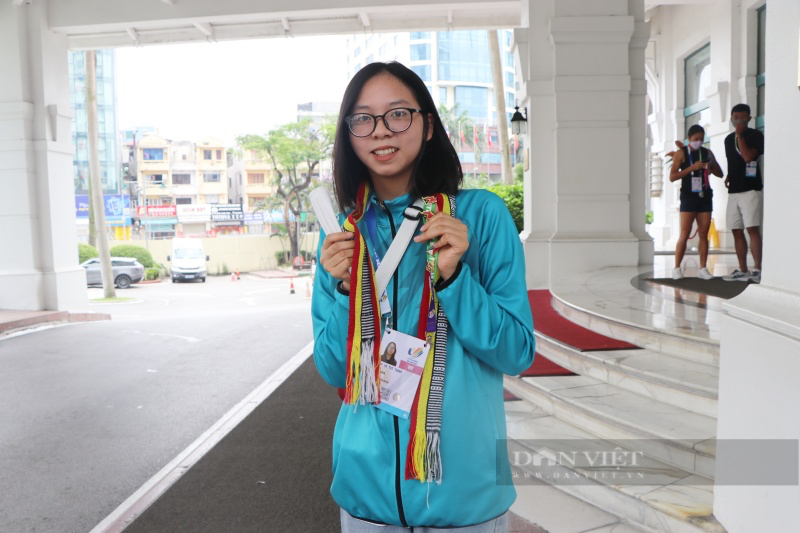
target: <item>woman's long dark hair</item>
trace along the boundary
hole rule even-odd
[[[345,211],[354,207],[359,186],[363,181],[372,182],[367,168],[356,155],[351,145],[351,134],[345,121],[346,117],[351,114],[364,85],[377,74],[386,73],[396,78],[409,88],[422,109],[423,125],[422,147],[415,161],[411,177],[411,194],[418,197],[431,195],[436,193],[455,194],[463,179],[463,173],[457,153],[450,141],[438,114],[433,100],[422,79],[410,69],[397,62],[376,62],[367,65],[356,73],[346,88],[340,109],[333,153],[333,173],[337,200],[341,209]],[[433,127],[431,140],[426,141],[429,129]],[[434,118],[431,124],[428,118],[428,114]]]

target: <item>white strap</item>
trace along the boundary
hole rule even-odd
[[[421,210],[424,202],[418,198],[411,207],[410,205],[404,212],[405,219],[381,262],[376,274],[376,286],[378,295],[382,295],[385,290],[418,226],[421,215]]]

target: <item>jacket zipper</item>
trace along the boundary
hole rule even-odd
[[[408,527],[405,517],[401,493],[401,461],[398,417],[393,416],[395,443],[395,489],[397,506],[400,522],[403,527]],[[398,277],[397,269],[393,275],[393,289],[392,322],[393,328],[397,327],[396,321],[399,316],[398,301]],[[396,235],[396,228],[391,213],[386,207],[383,201],[377,201],[378,205],[388,217],[390,225],[393,240]]]

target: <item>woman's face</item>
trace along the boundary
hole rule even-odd
[[[405,131],[397,133],[388,129],[383,120],[379,119],[373,132],[365,137],[350,136],[353,149],[357,156],[366,166],[377,191],[402,189],[405,193],[409,190],[411,175],[414,163],[421,149],[423,132],[423,116],[416,112],[412,114],[411,126]],[[384,72],[376,75],[365,83],[350,114],[367,113],[374,115],[382,115],[391,109],[400,108],[410,108],[419,109],[419,104],[410,89],[397,78]],[[432,132],[428,133],[429,140]]]
[[[702,132],[698,132],[689,137],[689,141],[692,142],[699,141],[702,145],[704,141],[704,133]]]
[[[387,347],[387,356],[394,356],[394,355],[396,352],[396,346],[394,343],[390,343]]]

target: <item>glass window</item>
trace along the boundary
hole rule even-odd
[[[175,199],[176,205],[188,205],[192,204],[192,198],[190,197],[178,197]]]
[[[142,153],[143,160],[164,160],[163,153],[163,148],[143,148]]]
[[[221,149],[217,149],[216,152],[216,158],[217,160],[221,160],[222,158],[222,151]]]
[[[248,176],[248,184],[264,184],[265,180],[265,176],[264,173],[249,173]]]
[[[353,57],[359,57],[361,52],[361,50],[360,46],[355,48],[353,53]]]
[[[365,64],[369,64],[373,62],[374,60],[373,56],[371,53],[366,59]]]
[[[454,31],[452,32],[439,32],[437,48],[438,54],[438,65],[439,79],[465,82],[492,83],[488,47],[488,39],[486,31]]]
[[[385,56],[387,51],[387,46],[388,45],[384,44],[379,48],[379,52],[378,52],[381,57]]]
[[[692,54],[685,59],[685,99],[684,103],[685,133],[694,124],[706,124],[711,115],[701,113],[709,108],[709,104],[705,97],[705,90],[711,85],[710,43]]]
[[[218,172],[204,172],[203,174],[204,182],[213,182],[215,183],[220,182],[220,173]]]
[[[412,44],[410,48],[411,56],[411,61],[422,61],[430,59],[430,43],[425,43],[423,44]]]
[[[445,87],[440,87],[439,90],[439,104],[442,105],[446,105],[447,103],[447,88]]]
[[[704,101],[704,91],[710,84],[710,45],[706,45],[685,60],[685,101],[684,105],[686,108]]]
[[[505,85],[510,88],[514,87],[515,85],[514,78],[514,74],[511,72],[505,72]]]
[[[430,81],[431,77],[431,69],[430,65],[418,65],[409,67],[424,81]]]
[[[430,37],[430,32],[411,32],[410,35],[410,39],[412,40],[416,40],[429,39]]]
[[[210,150],[204,150],[203,153],[204,160],[211,160],[212,158],[212,151]]]
[[[465,111],[470,118],[487,118],[488,102],[488,97],[489,89],[484,87],[455,86],[455,103],[458,107],[459,111]]]
[[[180,185],[191,185],[191,178],[190,174],[173,174],[173,184]]]

